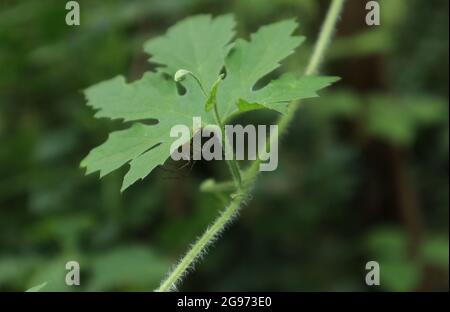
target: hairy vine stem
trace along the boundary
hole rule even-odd
[[[191,248],[170,273],[157,290],[161,292],[166,291],[176,290],[176,286],[189,269],[205,252],[207,247],[212,244],[225,227],[236,215],[240,207],[249,195],[248,187],[244,192],[232,197],[231,202],[208,229],[204,233],[192,246]],[[327,14],[314,49],[313,53],[305,71],[305,75],[311,75],[318,71],[321,62],[324,56],[326,49],[330,42],[333,35],[334,29],[343,7],[345,0],[332,0]],[[287,114],[281,117],[278,121],[278,127],[280,136],[284,134],[288,125],[294,117],[298,105],[292,103]],[[252,185],[257,177],[260,160],[256,160],[252,164],[246,171],[244,175],[245,180],[250,181]],[[276,137],[270,137],[266,145],[271,143]],[[238,191],[243,191],[240,186]],[[236,174],[232,172],[233,176]]]

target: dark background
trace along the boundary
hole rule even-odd
[[[261,174],[251,201],[184,282],[180,290],[238,291],[245,290],[307,291],[410,291],[448,290],[448,222],[449,218],[448,173],[449,143],[448,108],[448,1],[395,0],[381,1],[381,26],[368,27],[365,23],[365,0],[348,0],[336,37],[328,52],[323,73],[343,77],[339,83],[321,93],[322,97],[304,102],[281,145],[278,171]],[[174,178],[161,168],[122,194],[119,190],[125,167],[99,180],[96,174],[85,176],[78,164],[88,151],[105,140],[109,131],[121,128],[120,123],[93,118],[93,111],[86,106],[81,90],[93,84],[122,73],[133,81],[152,68],[142,50],[143,43],[186,16],[201,13],[234,13],[238,24],[238,34],[245,37],[262,25],[285,18],[296,17],[300,24],[298,32],[307,37],[306,43],[284,62],[281,71],[303,72],[329,2],[313,0],[243,1],[157,0],[153,1],[81,0],[81,26],[70,27],[65,24],[65,0],[20,1],[0,0],[0,291],[21,291],[47,281],[43,290],[120,290],[153,290],[169,269],[224,207],[214,196],[199,192],[199,184],[208,177],[226,177],[226,166],[220,162],[198,162],[190,169],[179,170]],[[81,287],[64,286],[65,262],[76,259],[81,265]],[[381,286],[365,286],[365,263],[371,260],[379,261],[381,269]],[[259,112],[247,117],[255,123],[269,121],[276,117],[270,112]]]

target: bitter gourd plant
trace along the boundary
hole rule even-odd
[[[230,14],[213,18],[207,14],[186,18],[170,28],[165,35],[152,39],[145,43],[144,50],[151,56],[149,61],[159,65],[155,71],[146,72],[141,79],[128,83],[122,75],[87,88],[84,92],[88,105],[96,110],[95,117],[117,119],[132,123],[129,129],[113,132],[103,144],[93,149],[81,163],[88,173],[99,171],[101,177],[127,164],[129,168],[123,180],[121,192],[139,180],[144,178],[171,156],[171,145],[175,139],[169,135],[173,126],[179,124],[191,126],[193,117],[201,117],[202,127],[213,125],[223,128],[224,124],[244,112],[260,109],[275,110],[280,116],[278,123],[280,136],[282,135],[293,116],[299,100],[317,96],[317,91],[336,81],[336,77],[318,76],[314,75],[318,68],[343,4],[343,0],[333,0],[305,74],[286,73],[261,88],[254,89],[256,83],[279,67],[281,61],[291,54],[304,41],[304,37],[295,35],[297,24],[294,19],[284,20],[262,27],[247,39],[234,39],[235,20]],[[202,186],[204,190],[219,191],[228,185],[233,188],[228,205],[218,217],[162,282],[157,291],[174,290],[181,278],[228,223],[247,199],[258,172],[258,159],[245,172],[239,168],[237,160],[226,160],[234,181],[222,184],[210,180]],[[265,145],[269,146],[276,137],[269,137]],[[158,121],[153,124],[143,123],[146,120]],[[185,90],[181,93],[177,84],[181,84]],[[190,142],[188,137],[180,145]]]

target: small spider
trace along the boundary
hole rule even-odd
[[[183,155],[182,160],[183,164],[177,166],[177,162],[180,162],[172,159],[164,164],[161,169],[169,174],[162,177],[165,179],[180,179],[187,178],[192,170],[197,160],[193,160],[193,151],[199,151],[198,147],[191,148],[192,145],[190,141],[179,147],[181,150],[185,150],[186,147],[188,151],[190,151],[189,155]]]

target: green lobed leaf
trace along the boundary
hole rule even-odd
[[[172,76],[180,69],[184,69],[192,72],[200,81],[207,91],[211,88],[224,64],[224,60],[231,47],[230,42],[234,35],[235,22],[231,15],[220,16],[214,19],[207,15],[199,15],[184,20],[169,28],[166,35],[149,41],[145,45],[143,50],[152,55],[150,61],[164,65],[161,71]]]
[[[134,122],[129,129],[112,132],[103,144],[93,149],[81,163],[88,174],[99,170],[101,177],[129,163],[130,168],[123,181],[122,191],[138,180],[142,179],[170,156],[170,147],[175,138],[170,138],[170,129],[178,123],[190,127],[192,136],[192,117],[201,117],[203,127],[215,123],[211,110],[216,104],[223,121],[237,113],[251,109],[266,108],[285,113],[288,103],[293,100],[317,96],[316,91],[336,81],[336,77],[296,77],[292,74],[283,76],[258,90],[253,90],[255,84],[262,78],[277,68],[282,60],[292,53],[305,38],[291,35],[298,25],[294,20],[286,20],[262,27],[247,41],[238,38],[231,53],[235,23],[232,16],[226,15],[213,18],[208,15],[200,15],[185,19],[170,28],[165,35],[148,41],[143,49],[152,56],[150,61],[161,65],[156,72],[145,73],[141,79],[130,83],[126,82],[124,77],[119,76],[92,86],[85,90],[87,104],[97,111],[95,116]],[[192,73],[192,76],[183,75],[183,79],[171,79],[181,70]],[[182,84],[186,92],[180,95],[176,83]],[[226,77],[221,84],[219,75],[225,67]],[[154,120],[156,124],[150,125],[138,122],[140,120]],[[209,94],[204,94],[203,90],[209,90]]]
[[[272,82],[260,90],[251,92],[246,99],[239,99],[237,105],[240,111],[245,111],[264,108],[272,109],[284,114],[287,113],[287,105],[294,100],[310,98],[318,96],[317,91],[328,86],[340,79],[337,77],[330,77],[308,76],[297,78],[292,74],[286,74],[279,79]]]
[[[226,60],[226,66],[227,76],[219,93],[218,103],[221,108],[221,115],[227,116],[233,113],[237,109],[236,104],[240,98],[245,99],[251,94],[253,88],[257,81],[277,68],[282,60],[294,52],[294,50],[304,41],[305,37],[297,37],[291,35],[298,25],[294,20],[290,19],[262,27],[255,33],[251,35],[250,41],[246,41],[242,39],[237,39],[235,46],[232,52]]]

